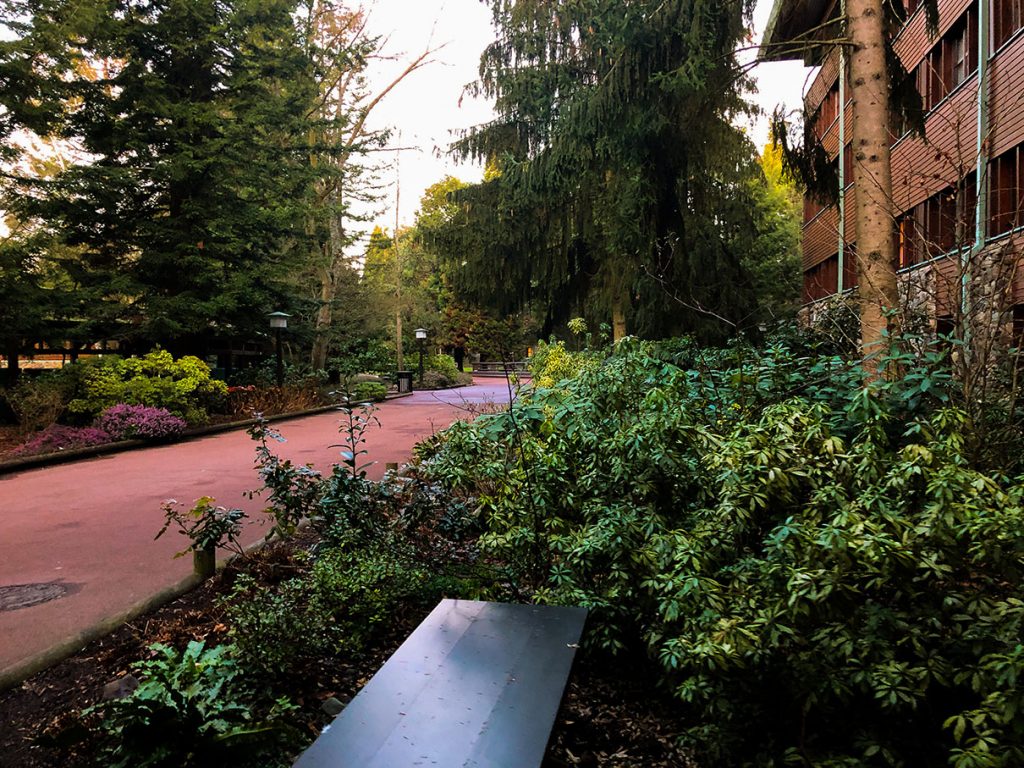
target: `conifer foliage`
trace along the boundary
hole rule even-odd
[[[482,55],[480,80],[470,88],[494,99],[498,118],[461,138],[455,151],[493,162],[487,181],[457,195],[463,210],[449,231],[452,280],[459,289],[508,312],[534,300],[549,308],[549,324],[588,309],[615,320],[616,336],[625,330],[647,334],[695,331],[712,338],[749,323],[757,313],[756,289],[741,261],[757,235],[751,222],[752,180],[758,177],[753,147],[731,120],[748,109],[741,95],[747,84],[732,52],[745,34],[751,4],[745,0],[644,0],[628,3],[591,0],[560,2],[491,0],[497,39]]]
[[[104,326],[100,338],[132,337],[142,344],[173,339],[184,349],[197,350],[212,327],[228,332],[262,326],[289,248],[302,239],[301,217],[294,215],[309,193],[313,177],[307,159],[314,72],[295,27],[296,0],[31,0],[21,3],[4,21],[15,37],[0,45],[0,103],[7,129],[24,129],[65,142],[72,163],[48,180],[14,173],[14,192],[3,205],[78,254],[66,263],[67,314]]]

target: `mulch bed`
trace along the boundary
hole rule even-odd
[[[159,642],[181,648],[191,640],[206,640],[208,647],[228,640],[218,602],[241,568],[262,580],[275,581],[290,570],[295,550],[313,544],[315,535],[307,530],[288,543],[268,546],[237,567],[230,567],[194,591],[149,614],[140,617],[90,645],[76,655],[0,695],[0,763],[6,768],[50,768],[59,764],[68,768],[89,764],[88,744],[76,751],[45,746],[38,742],[40,735],[55,734],[76,721],[76,712],[101,700],[104,686],[129,673],[131,663],[143,657],[149,644]],[[570,766],[612,766],[656,768],[683,768],[696,764],[673,744],[680,725],[667,714],[672,707],[653,692],[648,681],[617,664],[588,657],[581,652],[556,723],[545,768],[566,768]],[[325,659],[310,668],[289,694],[302,711],[311,741],[331,719],[322,713],[321,703],[330,696],[348,702],[425,617],[426,611],[419,607],[395,612],[394,620],[372,648],[359,656]]]

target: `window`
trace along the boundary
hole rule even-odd
[[[990,207],[989,226],[989,235],[994,236],[1007,232],[1021,224],[1022,189],[1024,178],[1024,154],[1018,146],[992,160],[989,166],[989,203]]]
[[[915,215],[916,209],[912,210],[897,219],[897,233],[898,241],[897,246],[898,268],[906,268],[919,263],[919,256],[920,250],[918,246],[917,225]]]
[[[839,95],[838,80],[827,93],[819,108],[817,114],[814,119],[814,134],[820,140],[839,116]]]
[[[1016,304],[1011,309],[1012,331],[1012,337],[1011,344],[1014,348],[1024,351],[1024,305],[1020,304]],[[1023,354],[1020,351],[1018,355]]]
[[[941,255],[973,242],[975,232],[974,222],[976,203],[975,175],[972,171],[956,186],[950,186],[909,210],[897,218],[895,231],[898,268],[907,268]]]
[[[973,67],[970,61],[970,42],[966,39],[967,31],[966,26],[962,34],[955,36],[951,42],[950,48],[952,72],[952,89],[965,82]]]
[[[977,34],[977,9],[973,5],[953,26],[927,55],[921,63],[917,71],[918,89],[921,94],[925,110],[931,110],[946,96],[970,77],[977,67],[978,61]]]
[[[935,326],[936,334],[940,336],[952,336],[956,330],[956,325],[953,316],[948,314],[946,315],[938,315],[935,319]]]
[[[844,290],[848,290],[857,286],[858,282],[858,278],[856,258],[856,248],[855,243],[846,243],[844,247],[843,280],[843,284]]]
[[[853,169],[853,151],[852,142],[848,142],[844,148],[842,161],[843,165],[844,183],[848,186],[854,182]]]
[[[1024,0],[992,0],[992,44],[994,50],[999,48],[1024,26]]]

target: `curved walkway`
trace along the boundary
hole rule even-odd
[[[25,608],[4,611],[0,602],[0,678],[72,641],[84,631],[105,623],[189,577],[192,559],[172,557],[187,544],[178,534],[153,540],[163,521],[160,504],[171,497],[187,503],[202,496],[213,496],[219,505],[243,507],[254,519],[246,529],[243,544],[257,542],[267,531],[259,496],[249,501],[245,493],[260,486],[253,464],[253,443],[242,430],[166,446],[154,447],[15,473],[0,479],[0,595],[5,586],[52,583],[65,592],[63,597]],[[367,459],[377,461],[368,473],[375,479],[383,475],[385,463],[407,461],[416,442],[473,413],[473,404],[509,401],[505,381],[478,379],[470,388],[422,393],[381,404],[376,413],[383,427],[367,432]],[[324,470],[337,460],[339,415],[331,412],[273,424],[288,441],[275,447],[280,455]]]

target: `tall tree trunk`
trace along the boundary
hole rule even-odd
[[[403,344],[402,313],[400,303],[396,310],[396,362],[397,370],[403,370],[404,361],[403,356]]]
[[[853,133],[854,179],[856,187],[856,254],[861,326],[861,349],[863,356],[874,355],[865,363],[870,376],[878,375],[878,359],[888,330],[890,336],[899,329],[893,311],[899,307],[894,252],[890,141],[889,79],[886,56],[883,0],[848,0],[848,28],[853,50],[850,59],[853,112]]]
[[[331,267],[322,271],[320,283],[319,303],[320,305],[315,318],[315,334],[311,354],[311,365],[314,370],[321,370],[326,368],[329,345],[329,333],[333,318],[333,305],[336,295],[335,282],[332,278],[334,271]]]
[[[617,343],[627,335],[625,308],[627,298],[624,291],[618,291],[613,301],[612,312],[612,320],[613,342]]]
[[[341,216],[332,213],[330,224],[330,241],[323,247],[326,252],[326,266],[320,273],[319,307],[315,320],[315,334],[311,354],[311,364],[314,369],[325,369],[330,346],[330,332],[333,321],[334,304],[338,297],[339,284],[348,265],[344,251],[345,245],[345,232]],[[340,207],[340,199],[332,202],[332,207]]]

